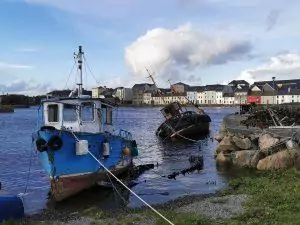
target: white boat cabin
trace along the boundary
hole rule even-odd
[[[74,132],[83,132],[96,133],[108,131],[110,126],[112,125],[112,106],[106,103],[100,99],[82,98],[73,98],[68,99],[48,100],[43,103],[43,117],[45,126],[52,126],[59,130],[63,130],[65,129],[70,130]]]

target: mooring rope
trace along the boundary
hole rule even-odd
[[[102,162],[98,160],[94,154],[89,151],[89,149],[86,149],[89,154],[98,162],[100,166],[104,168],[105,170],[106,171],[113,177],[125,188],[129,191],[142,202],[147,206],[154,212],[167,222],[172,225],[174,225],[174,223],[173,223],[159,212],[155,209],[149,204],[144,200],[128,187],[119,179],[108,169],[104,166]],[[72,133],[78,143],[80,141],[77,136],[76,136],[74,132],[70,131]]]

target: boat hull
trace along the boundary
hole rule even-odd
[[[95,173],[75,175],[71,176],[61,177],[58,179],[51,179],[51,189],[50,196],[52,201],[58,202],[62,201],[81,192],[82,191],[90,188],[94,186],[98,185],[98,183],[102,181],[109,182],[109,176],[111,180],[115,179],[105,171],[100,171],[102,172]],[[127,166],[113,170],[110,171],[115,175],[115,176],[120,177],[127,174],[132,167],[132,164]]]
[[[205,114],[194,114],[192,115],[187,115],[183,116],[180,118],[172,118],[163,122],[157,130],[155,134],[164,139],[177,138],[189,139],[192,138],[198,138],[208,134],[210,129],[210,124],[211,120],[209,116]]]
[[[204,123],[192,125],[188,127],[174,133],[169,137],[173,138],[198,138],[208,134],[209,132],[210,123],[206,122],[207,123]]]
[[[125,139],[124,137],[103,133],[91,134],[93,133],[85,133],[71,134],[70,132],[58,130],[47,130],[39,131],[32,137],[35,142],[37,150],[40,151],[40,157],[43,167],[50,177],[51,189],[50,191],[52,200],[57,201],[61,201],[67,198],[93,186],[100,181],[107,181],[108,178],[107,173],[103,166],[111,171],[118,176],[124,174],[128,169],[132,167],[132,160],[134,156],[133,152],[136,147],[133,140]],[[77,140],[86,140],[87,144],[86,145],[87,152],[78,151]],[[60,141],[60,145],[54,144],[51,141],[54,137]],[[107,143],[108,147],[105,149],[104,143]],[[75,138],[74,135],[78,136]]]

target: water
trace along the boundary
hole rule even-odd
[[[176,141],[177,142],[164,143],[155,136],[155,130],[163,120],[158,108],[120,108],[115,113],[118,119],[114,120],[117,127],[131,131],[138,144],[139,150],[139,156],[135,160],[135,164],[155,163],[159,166],[147,171],[134,181],[139,184],[132,189],[150,204],[161,203],[180,197],[187,195],[212,193],[222,188],[226,185],[226,177],[216,169],[213,150],[216,144],[210,137],[205,137],[200,142]],[[33,107],[28,109],[16,109],[14,114],[0,114],[0,179],[3,189],[15,194],[24,193],[27,185],[27,194],[23,196],[26,214],[36,213],[47,207],[47,197],[49,190],[49,181],[40,164],[37,155],[33,150],[31,135],[37,127],[36,123],[37,115],[37,108]],[[64,203],[55,206],[62,209],[80,206],[93,205],[103,207],[121,205],[125,200],[128,207],[137,207],[143,205],[140,201],[119,187],[115,186],[122,197],[121,199],[117,193],[107,189],[103,189],[95,188],[70,199]],[[199,155],[204,154],[204,170],[184,176],[180,175],[173,181],[160,175],[168,175],[175,171],[179,171],[190,166],[188,161],[189,155]],[[217,132],[224,116],[237,110],[236,108],[205,108],[205,111],[212,117],[211,130],[211,138]],[[28,182],[28,173],[30,164],[30,174]]]

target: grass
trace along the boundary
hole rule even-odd
[[[228,221],[224,221],[225,224],[292,224],[300,224],[300,171],[295,169],[285,170],[260,173],[252,176],[237,178],[229,182],[229,189],[223,193],[225,195],[230,193],[239,194],[247,194],[253,197],[251,199],[246,205],[246,212],[239,216]]]

